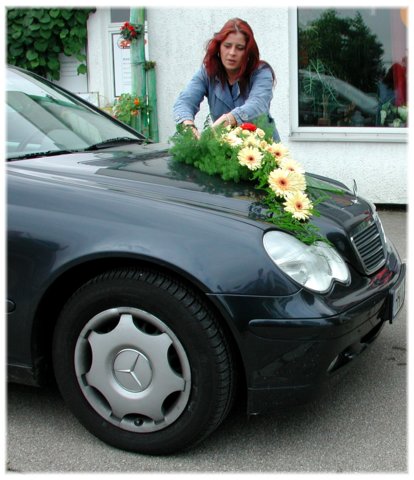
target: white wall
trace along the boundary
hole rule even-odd
[[[113,80],[110,61],[110,38],[108,30],[110,19],[109,9],[99,9],[88,17],[88,39],[87,52],[88,74],[88,81],[89,91],[95,91],[100,93],[101,97],[101,105],[110,104],[113,100],[111,94],[111,84]]]
[[[201,64],[206,43],[215,31],[219,30],[228,19],[237,16],[247,21],[253,29],[263,59],[268,61],[276,71],[277,80],[270,112],[275,119],[283,143],[289,147],[294,157],[309,171],[333,177],[351,186],[354,178],[357,182],[359,193],[375,203],[408,204],[407,181],[407,167],[408,145],[404,143],[347,142],[343,141],[317,142],[291,140],[290,96],[295,94],[290,91],[290,58],[297,53],[290,51],[289,8],[155,8],[147,7],[148,31],[150,60],[156,61],[158,114],[160,141],[167,142],[175,130],[172,112],[172,106],[178,94]],[[103,78],[108,78],[110,65],[105,64],[99,69],[99,55],[105,59],[105,52],[89,52],[90,89],[95,91],[99,81],[103,86]],[[207,105],[204,101],[196,122],[201,129],[208,112]],[[94,43],[99,38],[102,44],[103,25],[102,16],[100,21],[95,18],[92,22],[101,23],[100,33],[90,31],[89,41],[94,34]]]

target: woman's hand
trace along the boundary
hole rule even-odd
[[[224,114],[217,119],[213,124],[212,127],[216,127],[220,125],[225,126],[232,125],[230,126],[234,126],[238,123],[237,122],[235,118],[231,113],[226,113],[228,114]]]
[[[183,123],[185,127],[189,128],[193,131],[192,132],[196,139],[200,139],[200,133],[194,123],[185,121]]]

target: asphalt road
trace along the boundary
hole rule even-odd
[[[39,389],[9,384],[6,406],[7,432],[6,468],[8,472],[35,473],[73,472],[142,473],[192,472],[197,473],[246,473],[251,472],[306,473],[310,472],[343,473],[408,473],[407,434],[407,364],[406,356],[407,338],[406,323],[407,301],[393,325],[387,324],[378,339],[340,383],[330,389],[322,399],[306,406],[272,412],[264,416],[246,417],[242,409],[236,409],[221,427],[199,446],[189,452],[167,457],[154,457],[124,452],[108,446],[95,438],[82,427],[69,411],[55,388]],[[380,215],[387,233],[394,242],[404,262],[407,256],[406,231],[407,213],[382,211]]]

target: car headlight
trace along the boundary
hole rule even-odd
[[[295,281],[304,287],[317,292],[327,292],[334,281],[338,281],[347,284],[350,279],[349,269],[343,259],[333,247],[324,242],[317,242],[312,245],[307,245],[290,235],[282,232],[274,231],[270,231],[264,234],[263,241],[265,250],[278,267]]]

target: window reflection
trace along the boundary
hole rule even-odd
[[[407,32],[406,9],[309,9],[299,8],[298,13],[298,48],[299,126],[342,127],[406,127],[408,123],[407,80]]]

